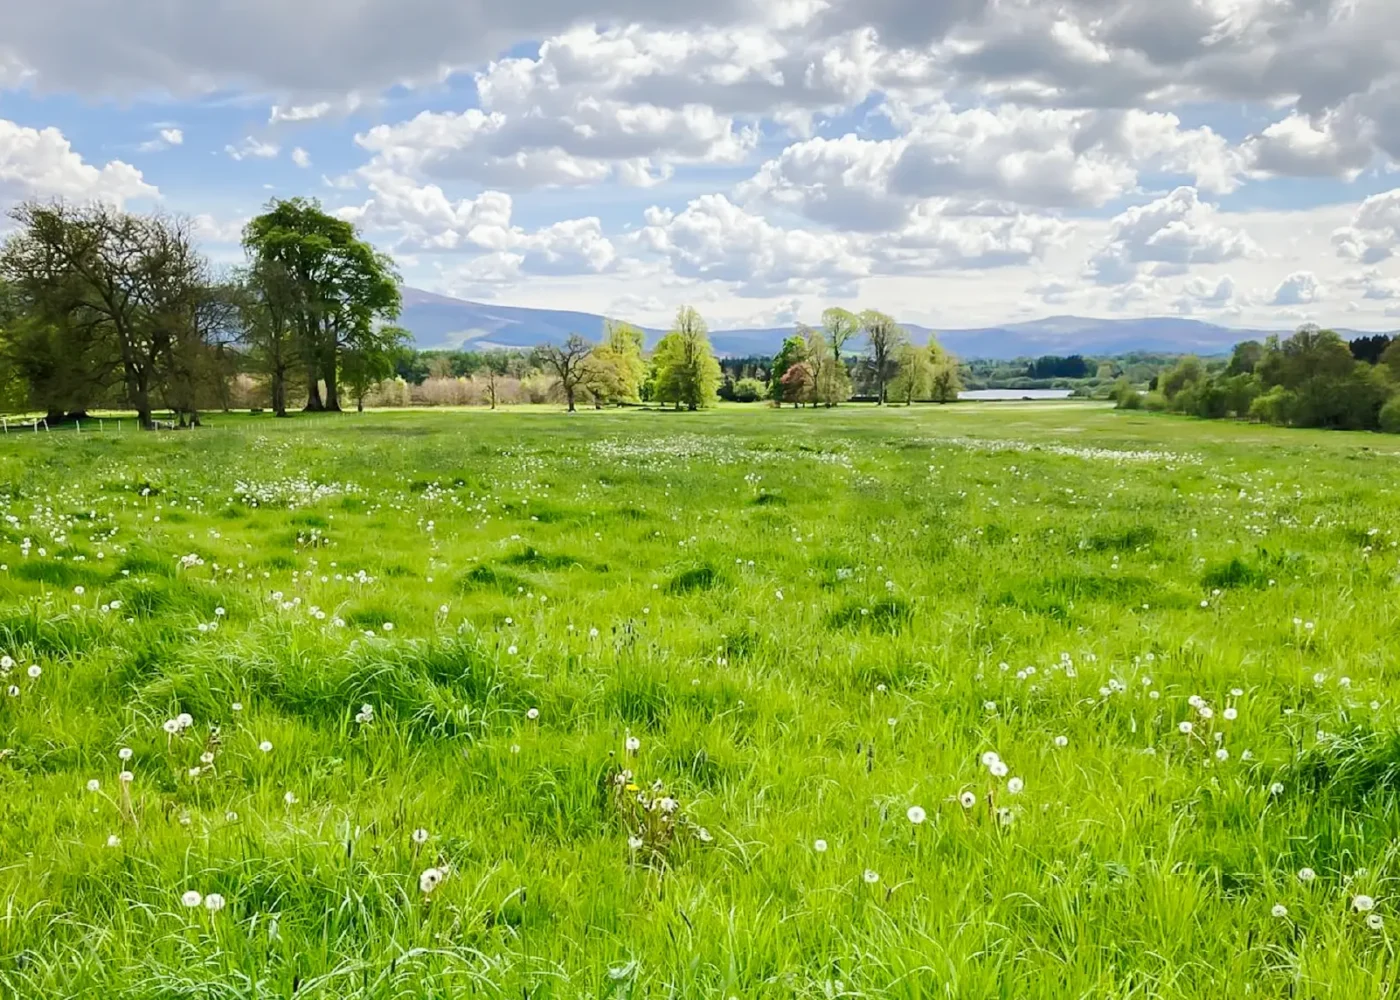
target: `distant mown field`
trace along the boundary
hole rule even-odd
[[[11,433],[0,446],[0,995],[39,998],[787,997],[1011,998],[1383,997],[1398,979],[1400,797],[1400,451],[1388,437],[1199,422],[1074,402],[792,411],[729,407],[702,413],[417,411],[290,418],[210,416],[196,432]]]

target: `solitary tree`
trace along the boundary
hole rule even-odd
[[[860,332],[862,325],[861,318],[852,312],[841,308],[834,307],[825,310],[822,317],[824,334],[833,354],[835,366],[849,384],[849,378],[842,360],[842,351],[846,343]]]
[[[489,403],[492,410],[497,408],[501,380],[509,373],[511,357],[507,352],[497,349],[484,352],[477,373],[485,383]]]
[[[537,363],[557,379],[557,383],[565,398],[568,412],[576,412],[576,395],[581,384],[588,375],[586,360],[595,346],[577,333],[569,335],[562,345],[542,344],[536,350]]]
[[[888,392],[892,398],[911,406],[914,399],[927,397],[932,387],[935,368],[929,352],[919,349],[915,344],[905,343],[899,347],[896,356],[897,370],[888,387]]]
[[[677,409],[683,406],[691,410],[714,403],[721,376],[720,367],[710,344],[707,327],[696,310],[686,305],[679,311],[672,330],[657,345],[653,360],[655,369],[654,398],[663,403],[674,403]]]
[[[861,314],[861,326],[865,333],[871,354],[870,364],[876,382],[877,394],[877,403],[883,405],[886,397],[886,385],[891,374],[892,361],[901,345],[907,341],[907,335],[890,316],[871,310]]]

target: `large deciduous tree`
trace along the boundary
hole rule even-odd
[[[88,381],[82,372],[113,372],[142,427],[151,427],[153,404],[162,397],[184,400],[192,384],[194,367],[214,321],[207,264],[195,249],[186,222],[161,216],[137,216],[100,203],[81,207],[30,202],[11,213],[19,228],[0,251],[0,277],[10,283],[25,304],[36,353],[64,361],[70,386]],[[61,352],[70,344],[79,349],[71,366]]]
[[[886,397],[886,386],[893,371],[893,362],[901,345],[907,341],[907,333],[888,315],[872,310],[861,313],[860,321],[870,352],[869,363],[875,380],[877,403],[883,405]]]
[[[569,335],[562,344],[542,344],[536,350],[536,362],[557,380],[557,384],[565,399],[568,412],[576,412],[576,398],[581,385],[590,374],[587,363],[595,345],[577,333]]]
[[[353,351],[363,358],[392,350],[396,340],[383,331],[396,329],[385,325],[398,316],[401,302],[397,275],[390,260],[358,237],[354,225],[325,213],[315,200],[296,198],[272,201],[265,213],[252,220],[244,230],[244,246],[255,268],[277,265],[286,277],[275,286],[286,297],[282,306],[296,331],[307,382],[307,411],[340,410],[339,379],[343,352]]]
[[[721,370],[710,343],[707,326],[694,308],[687,306],[680,309],[672,329],[657,345],[653,359],[655,370],[654,398],[658,401],[693,410],[711,405],[715,402],[721,378]]]

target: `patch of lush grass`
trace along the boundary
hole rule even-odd
[[[1397,456],[1347,435],[1210,424],[1089,404],[687,413],[401,413],[273,419],[212,416],[197,433],[16,436],[0,451],[0,477],[13,484],[0,525],[0,877],[0,996],[138,998],[661,997],[1144,998],[1381,996],[1400,975],[1394,945],[1400,798]],[[427,868],[446,874],[428,893],[419,884]]]

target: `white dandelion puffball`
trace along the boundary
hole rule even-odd
[[[927,817],[926,812],[922,807],[916,805],[908,807],[907,814],[908,820],[913,824],[918,825],[924,823]]]
[[[1375,902],[1372,897],[1365,895],[1357,895],[1352,900],[1352,908],[1359,913],[1364,913],[1372,911],[1375,906]]]
[[[994,777],[999,778],[1005,777],[1009,772],[1009,767],[1002,760],[997,760],[992,763],[989,768],[990,772]]]
[[[1059,735],[1054,738],[1054,745],[1059,748],[1063,748],[1067,746],[1069,741],[1067,736]]]
[[[424,870],[419,877],[419,885],[421,892],[428,894],[434,891],[442,881],[443,877],[443,873],[437,868],[430,867]]]
[[[224,897],[220,894],[216,893],[211,893],[204,898],[204,907],[211,913],[216,913],[223,909],[226,904]]]
[[[526,714],[527,719],[533,721],[538,719],[540,714],[538,708],[531,707]]]
[[[429,831],[424,828],[417,828],[412,832],[411,839],[416,844],[424,844],[429,838]]]
[[[1288,914],[1287,908],[1282,904],[1274,904],[1271,911],[1272,916],[1276,918],[1286,918]]]
[[[625,745],[627,751],[635,753],[640,749],[640,740],[638,737],[628,736]]]
[[[865,882],[868,884],[877,884],[880,878],[879,874],[872,870],[866,869],[863,876]]]
[[[1018,794],[1024,789],[1024,781],[1019,777],[1012,777],[1007,784],[1007,789],[1010,794]]]
[[[827,841],[823,839],[816,839],[813,844],[814,851],[818,853],[825,853],[828,849]]]
[[[181,897],[181,901],[182,905],[188,908],[194,908],[200,906],[203,900],[202,894],[195,890],[187,890]]]
[[[1188,735],[1192,733],[1194,728],[1192,723],[1189,721],[1183,721],[1179,723],[1178,728],[1179,732],[1185,735]]]
[[[100,787],[100,783],[98,779],[91,779],[86,783],[87,791],[95,793],[99,791]]]
[[[1373,930],[1381,930],[1384,926],[1384,919],[1379,913],[1369,913],[1365,919],[1368,927]]]
[[[1281,782],[1275,782],[1270,785],[1269,791],[1271,795],[1276,796],[1283,794],[1285,787]]]
[[[970,791],[961,792],[960,801],[962,806],[966,809],[971,809],[976,805],[977,799],[975,794]]]
[[[1314,870],[1308,867],[1305,867],[1299,870],[1298,875],[1299,880],[1305,883],[1313,882],[1317,877]]]
[[[259,750],[264,753],[270,753],[274,747],[270,741],[265,740],[259,743]]]

